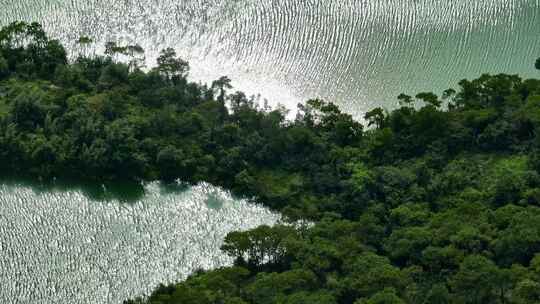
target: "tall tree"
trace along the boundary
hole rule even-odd
[[[226,89],[230,89],[233,88],[231,84],[231,79],[226,76],[222,76],[217,80],[213,81],[211,87],[214,90],[218,90],[219,94],[217,99],[218,101],[223,103],[225,101],[225,97]]]
[[[157,59],[157,63],[158,65],[156,69],[169,80],[173,80],[173,83],[177,82],[181,78],[186,76],[189,70],[189,66],[188,62],[183,60],[184,59],[177,58],[177,54],[175,50],[171,48],[166,49],[161,51],[160,55]]]

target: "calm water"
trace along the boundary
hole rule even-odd
[[[124,299],[146,294],[160,283],[179,281],[195,270],[201,268],[208,269],[230,264],[231,260],[218,250],[226,234],[231,231],[248,229],[263,224],[274,224],[279,217],[265,209],[243,201],[234,199],[226,192],[207,184],[202,184],[192,187],[165,187],[152,183],[138,189],[123,187],[115,191],[84,188],[46,187],[16,183],[2,183],[0,190],[0,303],[41,303],[45,304],[70,303],[121,303]]]
[[[192,77],[197,80],[209,81],[223,75],[229,75],[237,88],[252,93],[261,93],[273,103],[279,102],[292,106],[308,97],[321,97],[335,101],[357,116],[376,105],[392,107],[396,104],[395,97],[402,92],[415,93],[422,90],[440,91],[454,85],[460,79],[474,77],[483,72],[519,73],[528,76],[537,75],[532,64],[540,54],[540,0],[301,0],[63,0],[0,0],[0,24],[19,19],[41,21],[57,37],[70,45],[80,35],[90,35],[102,44],[106,40],[117,40],[127,42],[140,42],[147,50],[149,63],[154,62],[156,51],[168,46],[174,46],[181,55],[192,63]]]

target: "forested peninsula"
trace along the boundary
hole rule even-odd
[[[517,303],[540,303],[540,80],[510,75],[482,75],[477,79],[460,81],[456,89],[448,89],[439,96],[429,92],[398,96],[399,106],[390,112],[380,107],[365,113],[366,127],[333,104],[313,99],[299,106],[296,118],[288,121],[285,108],[271,109],[240,92],[233,92],[230,79],[223,77],[208,85],[188,81],[189,65],[171,49],[164,50],[153,69],[142,69],[144,52],[138,45],[107,44],[105,57],[82,52],[76,60],[68,62],[66,51],[58,41],[49,39],[40,25],[16,22],[0,30],[0,170],[3,175],[21,174],[50,179],[57,177],[108,180],[211,182],[280,212],[289,223],[228,234],[221,249],[235,260],[234,266],[195,273],[185,281],[157,288],[148,298],[128,300],[124,303],[169,304],[288,304]],[[78,42],[82,51],[92,40],[83,36]]]

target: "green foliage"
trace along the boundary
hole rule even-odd
[[[515,75],[483,75],[476,79],[459,81],[459,88],[444,91],[440,100],[435,93],[423,92],[413,97],[403,94],[398,97],[400,107],[390,111],[377,108],[364,114],[369,130],[333,104],[316,99],[299,106],[296,120],[286,121],[286,109],[260,107],[257,100],[240,92],[230,93],[231,80],[224,76],[208,86],[187,81],[189,65],[170,48],[159,55],[157,67],[147,72],[138,69],[145,52],[138,46],[106,45],[107,56],[82,57],[68,64],[65,51],[58,41],[50,40],[40,25],[15,22],[0,30],[0,170],[45,178],[70,177],[101,180],[106,179],[211,182],[282,213],[287,224],[229,233],[221,249],[234,260],[234,266],[195,273],[184,282],[158,287],[148,298],[125,301],[134,304],[222,303],[227,304],[277,303],[281,304],[436,303],[514,304],[540,303],[540,79],[522,79]],[[117,57],[131,59],[129,65],[115,61]],[[81,47],[92,42],[84,37],[79,40]]]
[[[355,304],[405,304],[406,302],[404,301],[396,295],[396,291],[391,288],[387,288],[380,292],[379,292],[368,299],[363,299],[355,302]]]
[[[347,274],[340,282],[340,286],[347,298],[354,299],[366,297],[370,297],[382,290],[386,288],[392,288],[403,291],[408,282],[406,274],[401,271],[390,263],[389,259],[370,252],[357,255],[346,265],[343,266]]]
[[[253,283],[249,284],[246,288],[247,298],[251,300],[251,302],[265,304],[270,304],[278,302],[285,302],[284,299],[289,295],[296,291],[307,291],[315,288],[317,279],[313,273],[305,270],[291,270],[280,273],[259,273],[256,277]]]
[[[384,127],[385,119],[385,113],[383,109],[381,108],[376,108],[372,110],[365,113],[364,120],[365,118],[368,122],[368,126],[370,126],[375,125],[378,129],[382,129]]]
[[[0,30],[0,57],[4,57],[8,64],[9,70],[27,78],[35,78],[50,79],[57,67],[67,63],[67,54],[63,46],[56,40],[50,40],[47,36],[41,25],[37,23],[14,22]]]
[[[497,277],[498,268],[493,262],[482,256],[472,255],[465,258],[465,259],[460,266],[459,271],[455,274],[451,280],[451,284],[454,290],[458,291],[458,296],[462,299],[464,303],[487,303],[493,301],[492,297],[496,286],[495,278]]]
[[[0,80],[9,75],[9,68],[7,60],[0,54]]]
[[[435,284],[431,289],[422,303],[425,304],[447,304],[451,303],[451,297],[449,292],[445,284]]]
[[[180,77],[185,77],[189,70],[189,66],[187,62],[179,58],[176,58],[176,53],[173,48],[169,48],[162,51],[160,55],[157,59],[157,71],[163,74],[166,78],[171,79],[176,79]]]
[[[426,104],[431,105],[435,107],[440,107],[442,103],[442,102],[438,100],[438,96],[433,93],[429,92],[424,92],[416,95],[416,98],[421,100],[425,102]]]

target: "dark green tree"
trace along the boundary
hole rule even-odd
[[[9,75],[9,68],[7,60],[0,54],[0,80]]]
[[[182,77],[186,76],[189,70],[189,64],[185,61],[177,57],[176,51],[171,48],[167,48],[160,53],[160,55],[157,59],[157,70],[168,79],[175,81]]]
[[[431,105],[437,108],[441,106],[442,102],[438,99],[438,96],[433,93],[429,92],[423,92],[416,95],[416,98],[421,100],[425,103],[429,105]]]
[[[385,119],[385,113],[383,109],[379,107],[365,113],[364,117],[368,122],[368,126],[370,126],[374,125],[379,129],[383,128],[384,127]]]
[[[496,297],[496,288],[495,279],[499,270],[493,262],[482,256],[476,255],[472,255],[465,258],[458,271],[451,280],[451,284],[455,293],[466,303],[477,304],[494,302]]]
[[[232,88],[231,81],[227,76],[222,76],[224,77],[221,77],[217,80],[213,81],[211,87],[214,90],[218,90],[219,93],[217,99],[220,102],[225,102],[225,98],[226,90]]]

